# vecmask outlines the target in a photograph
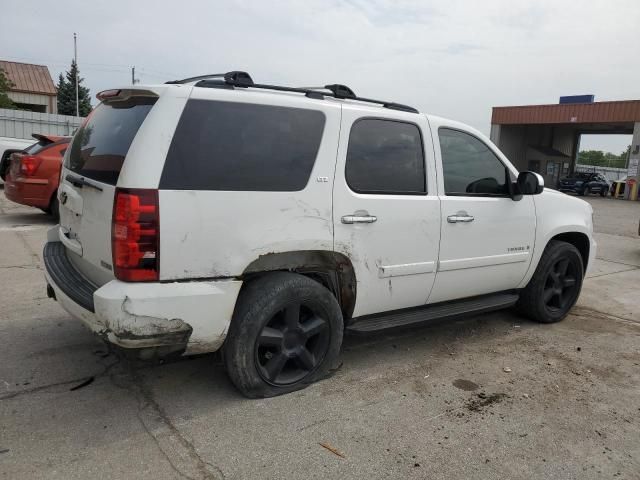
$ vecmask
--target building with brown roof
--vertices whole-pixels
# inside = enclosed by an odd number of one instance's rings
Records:
[[[560,104],[494,107],[492,112],[491,127],[491,139],[520,171],[529,170],[537,172],[544,177],[545,185],[555,189],[561,177],[574,172],[579,147],[581,134],[632,134],[632,145],[628,165],[628,176],[634,184],[640,182],[640,100],[594,102],[592,96],[577,96],[575,97],[562,97]]]
[[[5,75],[13,85],[8,92],[9,97],[20,109],[53,114],[57,113],[57,91],[49,71],[46,66],[0,60],[0,68],[4,71]]]

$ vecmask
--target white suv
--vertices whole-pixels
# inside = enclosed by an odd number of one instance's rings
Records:
[[[109,342],[145,355],[192,354],[222,350],[230,378],[247,397],[271,396],[298,389],[327,375],[337,362],[343,334],[412,326],[433,319],[516,306],[534,321],[553,322],[563,319],[578,298],[585,270],[595,256],[591,207],[581,200],[544,189],[542,177],[528,171],[519,174],[501,152],[479,132],[463,124],[423,114],[408,106],[356,97],[348,87],[294,88],[255,84],[245,72],[231,72],[158,85],[128,87],[100,93],[101,102],[75,136],[65,158],[59,191],[60,225],[50,230],[44,252],[49,295]]]

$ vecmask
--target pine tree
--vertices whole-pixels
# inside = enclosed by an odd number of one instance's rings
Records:
[[[65,77],[60,73],[57,87],[58,91],[57,95],[58,103],[58,113],[64,115],[76,115],[76,103],[75,98],[76,74],[78,79],[78,84],[79,112],[80,116],[85,117],[90,113],[91,109],[90,96],[89,89],[81,85],[84,79],[79,76],[79,71],[75,62],[72,60],[71,65],[71,69],[67,71]]]
[[[0,108],[11,109],[17,109],[17,107],[13,101],[8,97],[7,93],[13,85],[11,81],[7,78],[3,70],[0,67]]]

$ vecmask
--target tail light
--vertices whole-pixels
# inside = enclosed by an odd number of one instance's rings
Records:
[[[42,158],[36,156],[30,155],[23,155],[20,160],[20,173],[25,176],[31,176],[35,174],[42,161]]]
[[[132,189],[116,188],[112,222],[112,252],[115,277],[123,281],[157,281],[159,276],[159,210],[158,191],[154,189]]]

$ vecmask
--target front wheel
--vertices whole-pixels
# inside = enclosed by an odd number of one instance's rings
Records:
[[[339,305],[332,293],[320,283],[301,275],[285,272],[274,272],[252,281],[245,286],[239,296],[228,336],[223,347],[223,355],[228,375],[237,388],[248,398],[270,397],[301,389],[325,376],[336,366],[343,335],[343,319]]]
[[[565,318],[576,302],[581,290],[584,273],[583,261],[580,252],[572,245],[566,242],[552,240],[547,246],[529,283],[521,293],[517,306],[518,310],[524,315],[536,321],[543,323],[552,323],[560,321]]]
[[[588,186],[584,188],[582,192],[582,196],[585,196],[590,195],[591,192],[590,187],[588,187]]]

